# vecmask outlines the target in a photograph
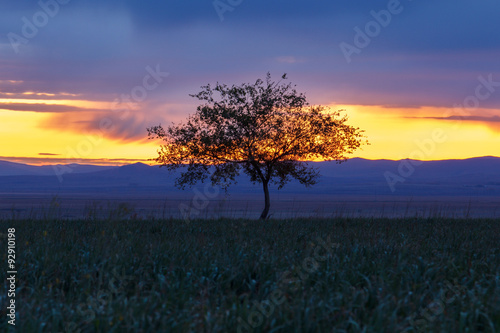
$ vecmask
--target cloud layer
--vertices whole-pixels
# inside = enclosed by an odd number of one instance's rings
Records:
[[[23,17],[30,21],[41,8],[37,3],[2,3],[0,12],[3,41],[2,80],[23,80],[23,89],[42,92],[64,91],[100,97],[127,92],[142,79],[145,67],[159,64],[172,75],[169,89],[163,87],[157,98],[167,101],[180,95],[184,97],[202,84],[215,81],[236,82],[253,79],[270,71],[276,75],[288,72],[290,78],[319,103],[325,103],[328,98],[344,104],[402,104],[449,105],[467,95],[478,75],[492,73],[500,79],[500,63],[496,60],[500,47],[496,35],[500,25],[497,15],[500,5],[497,1],[400,1],[399,6],[403,10],[389,21],[360,53],[352,55],[352,62],[348,64],[339,46],[342,42],[354,44],[356,26],[364,31],[367,24],[375,20],[373,14],[386,10],[390,2],[344,1],[313,3],[306,1],[244,1],[223,14],[222,22],[212,3],[195,1],[167,2],[156,1],[144,3],[117,0],[103,2],[93,1],[79,2],[71,1],[59,9],[27,44],[19,45],[19,55],[9,48],[8,31],[22,36]],[[499,107],[500,98],[490,100],[491,107]]]
[[[313,104],[364,105],[385,106],[388,112],[398,109],[397,117],[437,117],[419,114],[422,107],[451,108],[464,104],[469,96],[475,96],[478,78],[491,76],[494,82],[500,84],[500,45],[498,41],[500,2],[491,0],[480,1],[424,0],[353,1],[347,0],[318,2],[285,0],[269,1],[218,1],[226,5],[223,10],[211,1],[154,1],[140,2],[128,0],[84,1],[43,0],[39,2],[4,1],[0,5],[0,109],[12,112],[36,112],[48,115],[38,124],[41,129],[68,131],[82,134],[100,132],[105,138],[125,142],[140,142],[146,139],[146,126],[180,120],[196,110],[196,101],[188,95],[200,91],[200,86],[218,81],[230,84],[254,81],[269,71],[277,79],[285,72]],[[462,120],[482,122],[496,131],[500,106],[500,87],[495,85],[488,98],[481,99]],[[79,100],[94,103],[92,107],[68,102],[55,105],[56,100]],[[147,68],[158,68],[169,76],[156,76]],[[103,132],[101,123],[106,120],[113,125]],[[104,107],[95,106],[99,101],[111,104]],[[458,115],[450,114],[439,119],[446,120]],[[12,101],[30,98],[38,102]],[[352,48],[347,56],[343,44]],[[117,112],[116,107],[127,112]]]

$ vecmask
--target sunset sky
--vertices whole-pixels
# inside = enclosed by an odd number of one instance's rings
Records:
[[[263,1],[259,0],[183,1],[112,1],[43,0],[30,2],[4,1],[0,4],[0,160],[36,164],[81,162],[99,164],[121,164],[147,160],[156,156],[157,143],[147,140],[146,127],[180,121],[196,110],[197,101],[188,95],[200,91],[200,86],[217,82],[232,84],[252,82],[269,72],[277,79],[285,72],[300,92],[305,92],[309,102],[346,110],[350,124],[362,128],[371,143],[352,156],[374,159],[396,159],[411,158],[429,160],[483,156],[500,156],[500,2],[495,0],[333,1]]]

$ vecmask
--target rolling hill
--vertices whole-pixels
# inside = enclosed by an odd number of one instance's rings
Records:
[[[313,162],[309,164],[317,168],[322,176],[319,183],[307,189],[297,182],[290,182],[280,193],[374,195],[487,195],[500,195],[500,157],[481,157],[461,160],[425,161],[425,162],[405,160],[401,161],[383,160],[370,160],[354,158],[340,164],[333,161],[325,162]],[[170,172],[164,168],[139,163],[117,167],[108,167],[76,164],[64,166],[36,166],[0,161],[0,193],[58,193],[113,192],[125,195],[130,191],[136,194],[145,193],[176,193],[181,191],[174,187],[174,182],[180,171]],[[243,174],[237,178],[239,184],[230,188],[230,193],[261,193],[261,186],[250,183]],[[393,185],[392,190],[387,178],[396,177],[397,181]],[[58,176],[55,170],[67,172]],[[412,169],[408,169],[409,164]]]

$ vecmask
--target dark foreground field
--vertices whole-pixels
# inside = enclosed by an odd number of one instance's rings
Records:
[[[16,228],[17,254],[16,332],[253,332],[500,332],[500,268],[499,251],[500,220],[410,219],[340,219],[301,219],[261,221],[249,220],[199,220],[187,222],[180,220],[143,221],[139,220],[76,221],[32,220],[1,221],[2,270],[6,272],[7,252],[7,228]],[[2,278],[0,331],[6,331],[7,282]]]

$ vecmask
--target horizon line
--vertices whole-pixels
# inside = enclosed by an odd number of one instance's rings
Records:
[[[108,159],[104,158],[98,159],[87,159],[83,158],[79,159],[69,158],[32,157],[0,156],[0,161],[22,164],[32,166],[70,165],[73,164],[87,165],[102,166],[122,166],[140,163],[146,164],[152,166],[161,164],[155,164],[151,165],[152,159],[142,159],[120,158]],[[381,158],[375,158],[353,157],[347,158],[347,160],[360,159],[370,161],[390,161],[395,162],[407,160],[426,162],[441,161],[460,161],[481,158],[496,158],[500,159],[500,156],[486,155],[484,156],[477,156],[462,158],[435,159],[431,160],[420,160],[408,158],[399,159]],[[311,163],[334,162],[337,160],[331,160],[329,161],[306,161]]]

